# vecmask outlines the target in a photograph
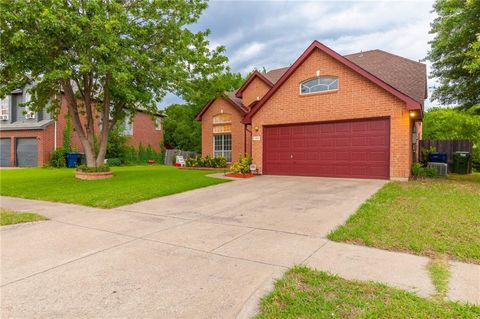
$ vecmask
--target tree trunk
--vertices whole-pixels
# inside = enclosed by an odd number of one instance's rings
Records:
[[[97,166],[95,159],[95,152],[93,140],[89,141],[82,126],[78,109],[77,98],[76,100],[75,94],[71,85],[70,80],[66,79],[61,81],[62,87],[63,87],[67,102],[68,111],[71,117],[74,128],[79,137],[81,143],[84,149],[85,154],[86,158],[86,165],[89,167],[93,167]],[[89,120],[87,114],[87,122]]]
[[[96,162],[97,166],[103,164],[105,158],[107,147],[108,141],[108,137],[111,127],[115,124],[110,122],[110,96],[109,87],[111,76],[108,74],[106,75],[103,91],[104,92],[102,110],[101,116],[102,120],[102,126],[100,138],[99,150],[97,155]]]

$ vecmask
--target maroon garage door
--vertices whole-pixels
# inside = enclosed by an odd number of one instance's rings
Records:
[[[314,176],[343,177],[366,178],[389,178],[389,119],[370,119],[351,121],[265,127],[264,132],[264,174]]]

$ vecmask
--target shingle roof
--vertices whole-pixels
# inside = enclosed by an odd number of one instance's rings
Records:
[[[346,55],[344,57],[351,61],[388,84],[396,89],[412,98],[418,102],[423,103],[427,97],[426,82],[427,84],[426,68],[425,64],[408,59],[380,50],[379,49]],[[284,68],[275,69],[268,71],[265,75],[274,85],[290,67],[282,67]]]
[[[244,106],[241,98],[236,97],[236,91],[225,91],[224,94],[228,99],[236,105],[242,110],[246,113],[248,112],[248,108]]]
[[[408,59],[377,49],[369,51],[345,55],[344,57],[366,70],[391,86],[421,103],[427,98],[427,92],[426,85],[427,83],[426,68],[425,64]]]
[[[274,69],[273,69],[264,74],[266,78],[272,82],[274,84],[278,81],[283,74],[287,71],[289,67],[282,67],[284,68]]]

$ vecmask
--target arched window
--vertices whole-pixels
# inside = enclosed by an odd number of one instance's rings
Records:
[[[313,79],[304,82],[300,84],[300,94],[304,95],[314,93],[321,92],[338,90],[338,78],[331,76],[320,76]]]
[[[220,113],[222,114],[215,115],[213,118],[213,124],[220,124],[231,123],[232,119],[232,115],[227,113]]]

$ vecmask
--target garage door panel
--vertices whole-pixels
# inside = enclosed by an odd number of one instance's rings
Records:
[[[9,167],[12,165],[11,162],[11,139],[9,138],[4,138],[0,139],[0,167]]]
[[[36,138],[16,138],[16,158],[17,166],[22,167],[29,167],[38,165],[38,143]]]
[[[265,127],[265,138],[264,163],[263,170],[265,174],[342,177],[371,178],[389,178],[389,119],[370,119],[361,121],[320,123],[287,126]],[[284,140],[279,144],[279,139]],[[281,159],[281,164],[276,160]]]

